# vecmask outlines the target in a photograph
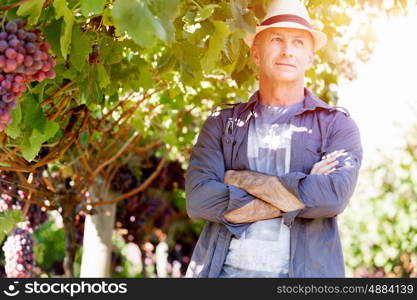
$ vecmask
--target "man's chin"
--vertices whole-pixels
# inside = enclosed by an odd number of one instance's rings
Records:
[[[295,76],[292,74],[284,74],[280,73],[282,74],[275,74],[275,76],[273,76],[273,80],[275,81],[282,82],[292,82],[296,80],[296,76]]]

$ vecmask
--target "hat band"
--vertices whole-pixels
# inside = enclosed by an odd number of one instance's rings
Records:
[[[264,26],[273,24],[281,22],[290,22],[297,23],[309,28],[310,29],[312,28],[311,24],[305,19],[296,15],[288,14],[281,14],[283,15],[278,15],[271,17],[267,19],[261,23],[261,26]]]

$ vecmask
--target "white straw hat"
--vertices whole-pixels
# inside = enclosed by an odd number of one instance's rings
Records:
[[[269,28],[292,28],[305,30],[311,33],[314,40],[314,51],[317,51],[325,45],[327,41],[327,37],[323,32],[315,30],[312,27],[310,18],[307,10],[303,3],[298,0],[273,0],[268,7],[266,15],[259,26],[256,27],[256,33],[246,33],[244,40],[249,47],[251,47],[255,37],[260,32]]]

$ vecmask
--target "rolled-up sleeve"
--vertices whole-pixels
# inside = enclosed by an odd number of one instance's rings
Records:
[[[338,157],[339,164],[333,172],[327,175],[309,175],[298,172],[285,174],[279,178],[281,183],[307,207],[289,215],[293,217],[308,218],[328,218],[333,217],[341,213],[346,207],[353,193],[356,186],[360,167],[362,162],[362,153],[363,155],[359,130],[353,119],[343,113],[339,113],[334,122],[328,140],[327,153],[343,149],[346,151],[347,155]]]
[[[193,219],[202,219],[212,222],[224,224],[229,231],[239,238],[251,223],[234,224],[229,222],[224,218],[224,214],[247,204],[255,198],[242,189],[224,184],[225,166],[221,143],[222,127],[220,117],[212,115],[206,120],[198,137],[197,142],[193,148],[185,177],[186,203],[187,214]]]

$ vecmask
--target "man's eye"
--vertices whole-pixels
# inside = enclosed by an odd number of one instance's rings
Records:
[[[277,37],[274,37],[273,39],[272,37],[272,41],[281,41],[281,38]]]
[[[303,46],[304,44],[305,43],[301,40],[295,40],[295,44],[299,46]]]

